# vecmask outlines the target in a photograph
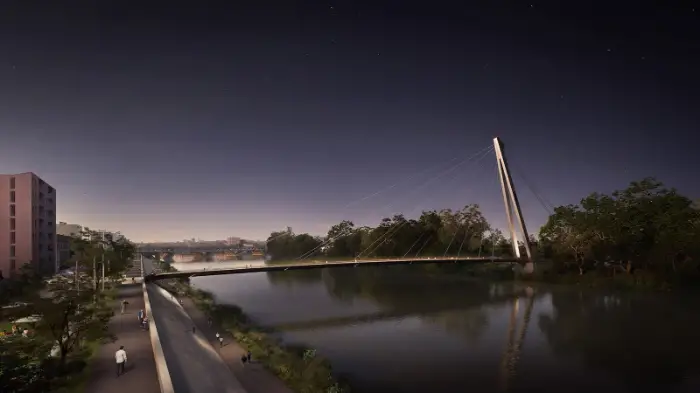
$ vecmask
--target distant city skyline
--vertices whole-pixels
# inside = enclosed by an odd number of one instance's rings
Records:
[[[636,4],[632,13],[628,5],[609,2],[602,7],[593,4],[493,2],[373,2],[326,4],[281,2],[273,7],[263,2],[233,2],[171,8],[99,2],[87,8],[48,2],[38,9],[27,2],[11,2],[0,15],[0,45],[5,48],[0,63],[0,173],[34,172],[58,189],[57,220],[121,232],[134,242],[196,238],[213,239],[231,236],[260,240],[291,225],[296,233],[324,235],[329,227],[346,218],[360,225],[377,225],[381,218],[399,212],[416,218],[421,210],[453,208],[476,202],[494,227],[505,228],[505,216],[492,155],[461,167],[420,189],[430,175],[407,179],[435,166],[434,175],[487,146],[495,135],[503,139],[528,228],[534,235],[549,215],[527,183],[554,205],[575,203],[592,192],[608,193],[651,175],[692,198],[700,196],[697,178],[700,116],[700,55],[693,37],[700,36],[700,14],[689,7]],[[401,184],[373,198],[360,200],[397,182]]]

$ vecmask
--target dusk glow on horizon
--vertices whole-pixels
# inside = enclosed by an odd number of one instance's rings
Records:
[[[649,175],[693,198],[700,197],[698,142],[700,121],[700,48],[692,38],[700,36],[700,14],[689,8],[661,9],[639,5],[631,12],[622,5],[498,2],[391,3],[342,1],[332,4],[315,1],[302,6],[281,2],[275,7],[256,2],[189,8],[131,7],[109,2],[85,8],[50,2],[35,10],[22,1],[0,7],[0,174],[33,172],[56,189],[57,220],[120,232],[133,241],[175,241],[191,238],[215,240],[231,236],[264,240],[272,232],[290,228],[320,236],[343,218],[371,226],[398,212],[414,219],[425,209],[459,209],[468,204],[478,204],[493,227],[504,228],[506,221],[494,154],[489,149],[495,136],[502,138],[529,231],[535,234],[549,214],[535,193],[554,205],[575,203],[592,192],[610,192]],[[459,166],[453,166],[480,152],[485,153]]]

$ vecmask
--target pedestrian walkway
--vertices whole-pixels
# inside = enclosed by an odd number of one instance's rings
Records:
[[[252,364],[243,365],[240,359],[247,352],[233,339],[232,335],[215,325],[209,327],[207,316],[200,310],[196,306],[190,298],[184,297],[182,306],[190,317],[198,330],[205,335],[211,345],[216,348],[219,354],[229,368],[248,393],[294,393],[282,381],[264,367],[262,364],[256,363],[254,358]],[[225,339],[223,348],[219,348],[219,344],[216,339],[215,335],[217,330]]]
[[[193,322],[175,299],[161,288],[153,284],[147,284],[149,299],[153,312],[152,318],[156,325],[173,386],[175,392],[184,393],[199,392],[234,393],[246,393],[244,388],[217,353],[207,342],[201,331],[193,332],[192,328]],[[134,392],[142,393],[141,389]]]
[[[130,267],[127,270],[124,275],[128,278],[138,278],[142,277],[142,274],[141,265],[140,261],[134,261]]]
[[[150,393],[160,393],[160,389],[150,337],[148,332],[141,329],[138,322],[137,311],[144,308],[142,284],[120,284],[118,298],[113,305],[114,315],[109,324],[110,331],[118,337],[114,343],[103,344],[98,350],[91,363],[90,374],[85,391],[87,393],[122,393],[127,392]],[[125,374],[117,378],[116,369],[115,353],[123,344],[128,358]],[[120,313],[120,303],[123,299],[129,303],[124,314]]]

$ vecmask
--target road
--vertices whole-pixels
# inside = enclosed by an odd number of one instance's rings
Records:
[[[148,284],[148,293],[154,320],[156,324],[175,392],[180,393],[210,392],[223,393],[245,393],[245,390],[199,330],[193,334],[192,329],[192,321],[182,308],[167,292],[153,284]]]

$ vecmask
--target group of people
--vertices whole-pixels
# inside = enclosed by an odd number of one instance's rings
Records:
[[[115,358],[117,366],[117,378],[124,373],[127,360],[127,355],[123,345],[115,352]],[[147,330],[149,320],[142,308],[137,313],[137,318],[142,329]],[[252,363],[252,353],[248,350],[247,353],[243,354],[240,359],[244,367],[246,363]],[[223,348],[224,344],[224,338],[217,331],[216,338],[220,346],[219,348]],[[125,313],[128,303],[126,300],[121,302],[121,314]],[[213,322],[210,316],[207,321],[209,326],[212,326]],[[196,330],[195,326],[192,326],[192,333],[195,334]],[[179,303],[182,305],[182,299],[177,299]],[[173,300],[176,300],[174,296],[171,294]]]
[[[143,330],[148,330],[148,324],[149,320],[148,318],[145,314],[143,309],[140,309],[137,314],[138,320],[140,325]]]
[[[246,363],[251,363],[252,354],[249,350],[247,353],[241,356],[241,362],[244,367]]]
[[[252,361],[252,353],[248,350],[247,353],[243,354],[240,359],[243,366],[247,363],[251,363]],[[224,340],[222,336],[217,332],[216,334],[216,338],[220,345],[220,349],[221,347],[222,349]],[[211,319],[209,319],[209,323],[211,324]]]
[[[21,328],[16,325],[12,325],[11,330],[11,331],[6,330],[1,332],[0,333],[0,337],[12,336],[21,334],[24,337],[28,337],[30,333],[29,329],[25,328]]]

